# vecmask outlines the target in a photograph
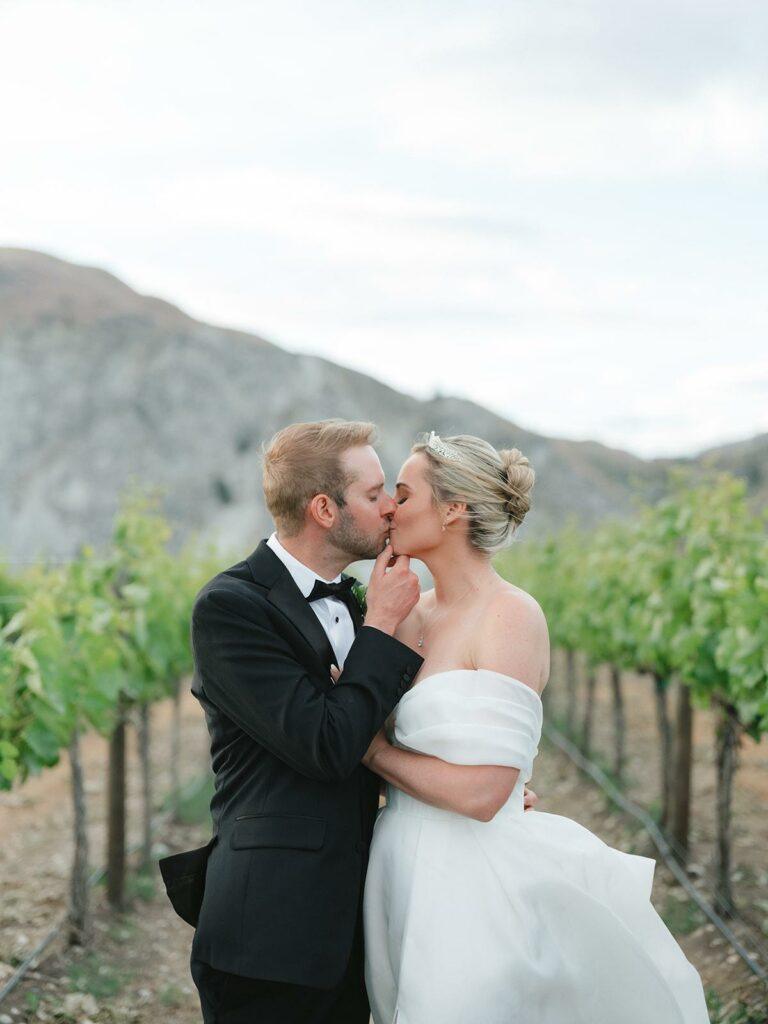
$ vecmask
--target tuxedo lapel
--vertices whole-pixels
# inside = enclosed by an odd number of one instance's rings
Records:
[[[299,631],[314,650],[324,667],[328,669],[331,663],[337,660],[329,640],[321,624],[289,573],[286,569],[268,593],[268,600],[284,614]]]
[[[328,676],[325,688],[330,689],[332,685],[329,672],[330,664],[336,662],[336,656],[322,626],[285,566],[263,539],[247,561],[255,581],[268,588],[267,598],[290,622],[310,647],[323,669],[323,679]]]
[[[352,618],[355,634],[363,624],[364,618],[360,605],[354,593],[350,593],[351,600],[346,602]],[[349,574],[342,573],[342,579],[349,578]]]

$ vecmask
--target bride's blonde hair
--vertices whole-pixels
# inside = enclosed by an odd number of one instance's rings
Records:
[[[470,435],[457,435],[436,440],[425,433],[413,446],[411,451],[424,453],[428,463],[427,476],[436,504],[457,501],[466,503],[469,541],[481,551],[491,554],[505,547],[531,507],[530,493],[534,484],[535,474],[526,457],[516,448],[497,450],[483,439]]]

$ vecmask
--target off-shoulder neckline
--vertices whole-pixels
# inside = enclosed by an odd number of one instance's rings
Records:
[[[482,668],[477,669],[459,668],[437,672],[425,677],[421,682],[417,682],[404,694],[402,699],[409,695],[414,693],[416,689],[424,685],[430,680],[442,676],[460,673],[486,673],[516,683],[535,698],[539,705],[543,706],[542,698],[534,689],[515,677],[493,670]]]

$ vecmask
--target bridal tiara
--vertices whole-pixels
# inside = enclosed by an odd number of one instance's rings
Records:
[[[453,461],[461,461],[461,455],[455,447],[446,445],[434,431],[430,431],[429,439],[427,442],[427,447],[445,459]]]

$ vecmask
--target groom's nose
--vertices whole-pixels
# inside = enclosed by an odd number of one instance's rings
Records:
[[[385,493],[383,494],[382,517],[391,517],[394,513],[397,507],[394,498]]]

